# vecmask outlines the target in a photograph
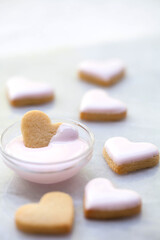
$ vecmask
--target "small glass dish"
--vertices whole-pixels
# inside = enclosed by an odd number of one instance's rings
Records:
[[[29,181],[44,184],[50,184],[60,182],[70,178],[75,175],[79,172],[81,168],[83,168],[92,157],[94,141],[94,136],[92,132],[84,125],[78,122],[70,120],[52,120],[52,123],[61,122],[70,124],[78,129],[79,137],[86,141],[88,145],[87,149],[81,154],[76,156],[76,157],[59,162],[43,163],[31,162],[21,159],[12,156],[6,152],[6,147],[9,142],[15,138],[21,135],[21,131],[20,127],[21,123],[20,121],[17,122],[5,129],[1,136],[0,143],[1,153],[3,157],[5,164],[21,177]]]

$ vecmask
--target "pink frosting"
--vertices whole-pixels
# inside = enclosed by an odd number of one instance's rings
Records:
[[[78,139],[79,138],[77,129],[69,124],[61,124],[59,127],[57,132],[56,135],[53,136],[51,140],[52,144],[54,142],[58,142],[73,141]]]
[[[91,60],[85,61],[80,64],[78,68],[78,70],[87,74],[89,74],[98,77],[105,82],[109,81],[110,79],[118,74],[119,74],[123,71],[125,67],[123,62],[119,59],[110,59],[112,60],[104,61],[96,61]]]
[[[44,163],[67,161],[67,160],[75,157],[83,153],[88,147],[88,146],[87,142],[80,138],[79,137],[77,129],[68,124],[61,124],[55,136],[51,139],[50,143],[47,147],[39,148],[28,148],[24,146],[23,140],[22,136],[17,137],[7,144],[6,148],[6,152],[15,157],[23,160],[31,162]]]
[[[33,98],[46,96],[54,94],[53,93],[53,91],[50,85],[46,83],[37,82],[33,82],[29,80],[22,77],[20,77],[16,76],[18,77],[13,77],[8,80],[7,85],[7,92],[10,100],[26,98],[27,97],[31,97]]]
[[[102,178],[97,178],[92,180],[86,185],[85,190],[85,209],[90,210],[106,210],[110,211],[119,210],[123,210],[133,208],[141,204],[141,199],[139,195],[135,192],[130,190],[124,189],[118,189],[114,188],[112,184],[109,180]]]
[[[122,137],[114,137],[107,140],[104,147],[106,151],[112,160],[118,165],[119,165],[132,162],[144,160],[159,155],[159,153],[158,148],[154,145],[150,143],[139,142],[137,143],[131,142],[127,139]]]
[[[125,112],[127,109],[125,104],[120,101],[110,97],[107,94],[104,90],[97,89],[93,89],[93,90],[88,91],[83,97],[81,104],[80,109],[81,112],[98,113],[106,113],[110,114]]]

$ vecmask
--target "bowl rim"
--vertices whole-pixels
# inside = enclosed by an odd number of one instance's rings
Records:
[[[17,121],[10,125],[2,131],[0,138],[0,152],[5,159],[11,163],[13,163],[12,161],[16,162],[17,163],[33,165],[40,166],[59,165],[60,165],[74,161],[78,159],[78,158],[82,158],[82,159],[86,156],[93,150],[94,140],[94,135],[92,131],[85,125],[84,124],[74,120],[70,119],[54,119],[50,118],[51,120],[52,121],[57,122],[68,123],[75,126],[75,125],[85,130],[89,136],[90,140],[90,144],[89,142],[88,147],[85,151],[78,155],[72,158],[68,159],[64,160],[66,161],[54,162],[48,162],[50,163],[40,162],[42,163],[31,161],[23,160],[14,156],[13,156],[6,152],[6,151],[2,144],[3,138],[8,130],[9,130],[19,123],[21,123],[21,120]]]

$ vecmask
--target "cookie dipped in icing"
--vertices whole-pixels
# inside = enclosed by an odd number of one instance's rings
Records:
[[[34,82],[27,79],[23,77],[16,76],[11,78],[7,81],[7,94],[10,104],[15,107],[19,107],[29,105],[34,105],[43,104],[52,101],[54,98],[54,93],[52,88],[48,83],[44,82]]]
[[[18,135],[19,131],[20,130],[15,129],[17,131],[17,135],[10,140],[5,147],[5,150],[11,160],[18,159],[17,165],[17,169],[14,171],[23,178],[32,182],[47,184],[63,181],[77,174],[84,165],[90,160],[92,156],[93,142],[93,137],[90,142],[90,138],[86,134],[85,126],[73,121],[63,121],[59,123],[58,122],[52,123],[48,116],[42,112],[38,111],[32,111],[25,114],[22,120],[21,128],[23,135]],[[19,129],[19,121],[16,125]],[[27,146],[25,145],[27,142]],[[92,132],[91,135],[92,138]]]
[[[52,123],[50,119],[46,114],[42,112],[37,110],[33,110],[26,113],[23,117],[21,121],[21,130],[23,138],[24,145],[29,148],[39,148],[48,146],[50,141],[52,137],[56,134],[57,130],[61,124],[62,123],[58,123],[52,124]]]
[[[92,89],[85,93],[85,94],[82,99],[80,107],[80,117],[82,120],[93,121],[118,121],[125,118],[127,113],[127,108],[125,104],[119,100],[112,98],[109,96],[107,94],[104,90],[98,89]]]
[[[49,163],[64,162],[74,158],[81,155],[88,147],[88,143],[79,136],[78,129],[74,125],[66,123],[60,122],[62,123],[52,123],[49,117],[44,113],[40,111],[34,110],[35,111],[30,111],[25,114],[22,119],[21,124],[22,136],[18,136],[10,141],[7,145],[6,148],[7,153],[15,157],[31,163],[37,161],[37,163],[44,163],[48,162]]]
[[[125,189],[119,189],[115,188],[109,180],[104,178],[97,178],[92,180],[86,185],[84,195],[84,214],[86,218],[95,219],[105,219],[120,218],[132,216],[140,213],[141,209],[141,199],[139,195],[135,192],[131,190]]]
[[[121,59],[112,59],[107,61],[94,60],[90,60],[82,62],[78,67],[78,75],[81,80],[91,83],[103,86],[110,86],[114,84],[120,80],[125,76],[125,66]]]
[[[152,167],[158,164],[159,160],[159,152],[158,148],[154,145],[150,143],[140,142],[131,142],[127,139],[123,137],[114,137],[107,140],[104,146],[103,153],[103,155],[108,164],[112,170],[119,174],[123,174],[134,171],[146,168]]]

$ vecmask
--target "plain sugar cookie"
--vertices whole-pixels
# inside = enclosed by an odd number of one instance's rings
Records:
[[[150,143],[138,142],[137,143],[131,142],[127,139],[122,137],[114,137],[107,140],[104,146],[103,153],[103,155],[108,164],[112,170],[119,174],[123,174],[141,169],[152,167],[158,164],[159,160],[159,153],[158,148],[154,145]]]
[[[117,121],[125,118],[127,113],[127,108],[125,104],[119,100],[112,98],[109,96],[107,94],[104,90],[98,89],[94,89],[89,91],[83,96],[82,101],[80,107],[80,117],[82,120],[93,121]]]
[[[103,86],[109,86],[114,84],[124,77],[125,73],[125,67],[123,62],[119,59],[110,59],[112,60],[104,61],[96,61],[91,60],[85,61],[80,64],[78,68],[78,75],[81,80],[95,84]]]
[[[7,82],[7,94],[9,101],[12,106],[17,107],[28,105],[32,105],[43,104],[51,101],[54,99],[54,95],[53,91],[51,87],[48,83],[38,82],[34,82],[22,77],[11,77]]]
[[[74,217],[74,208],[72,199],[68,194],[60,192],[52,192],[45,194],[41,199],[39,203],[37,203],[27,204],[21,207],[16,211],[15,218],[16,225],[18,229],[22,231],[27,233],[40,234],[65,234],[70,232],[72,228]]]
[[[37,110],[33,110],[26,113],[23,117],[21,121],[21,130],[23,138],[24,145],[29,148],[39,148],[48,146],[51,139],[56,133],[61,123],[57,123],[53,124],[52,123],[50,119],[46,114],[42,112]]]
[[[135,215],[141,212],[141,199],[139,195],[135,192],[130,190],[124,189],[118,189],[114,188],[114,187],[110,181],[104,178],[97,178],[92,180],[87,184],[85,188],[84,199],[84,214],[86,218],[93,219],[110,219],[127,217]]]

